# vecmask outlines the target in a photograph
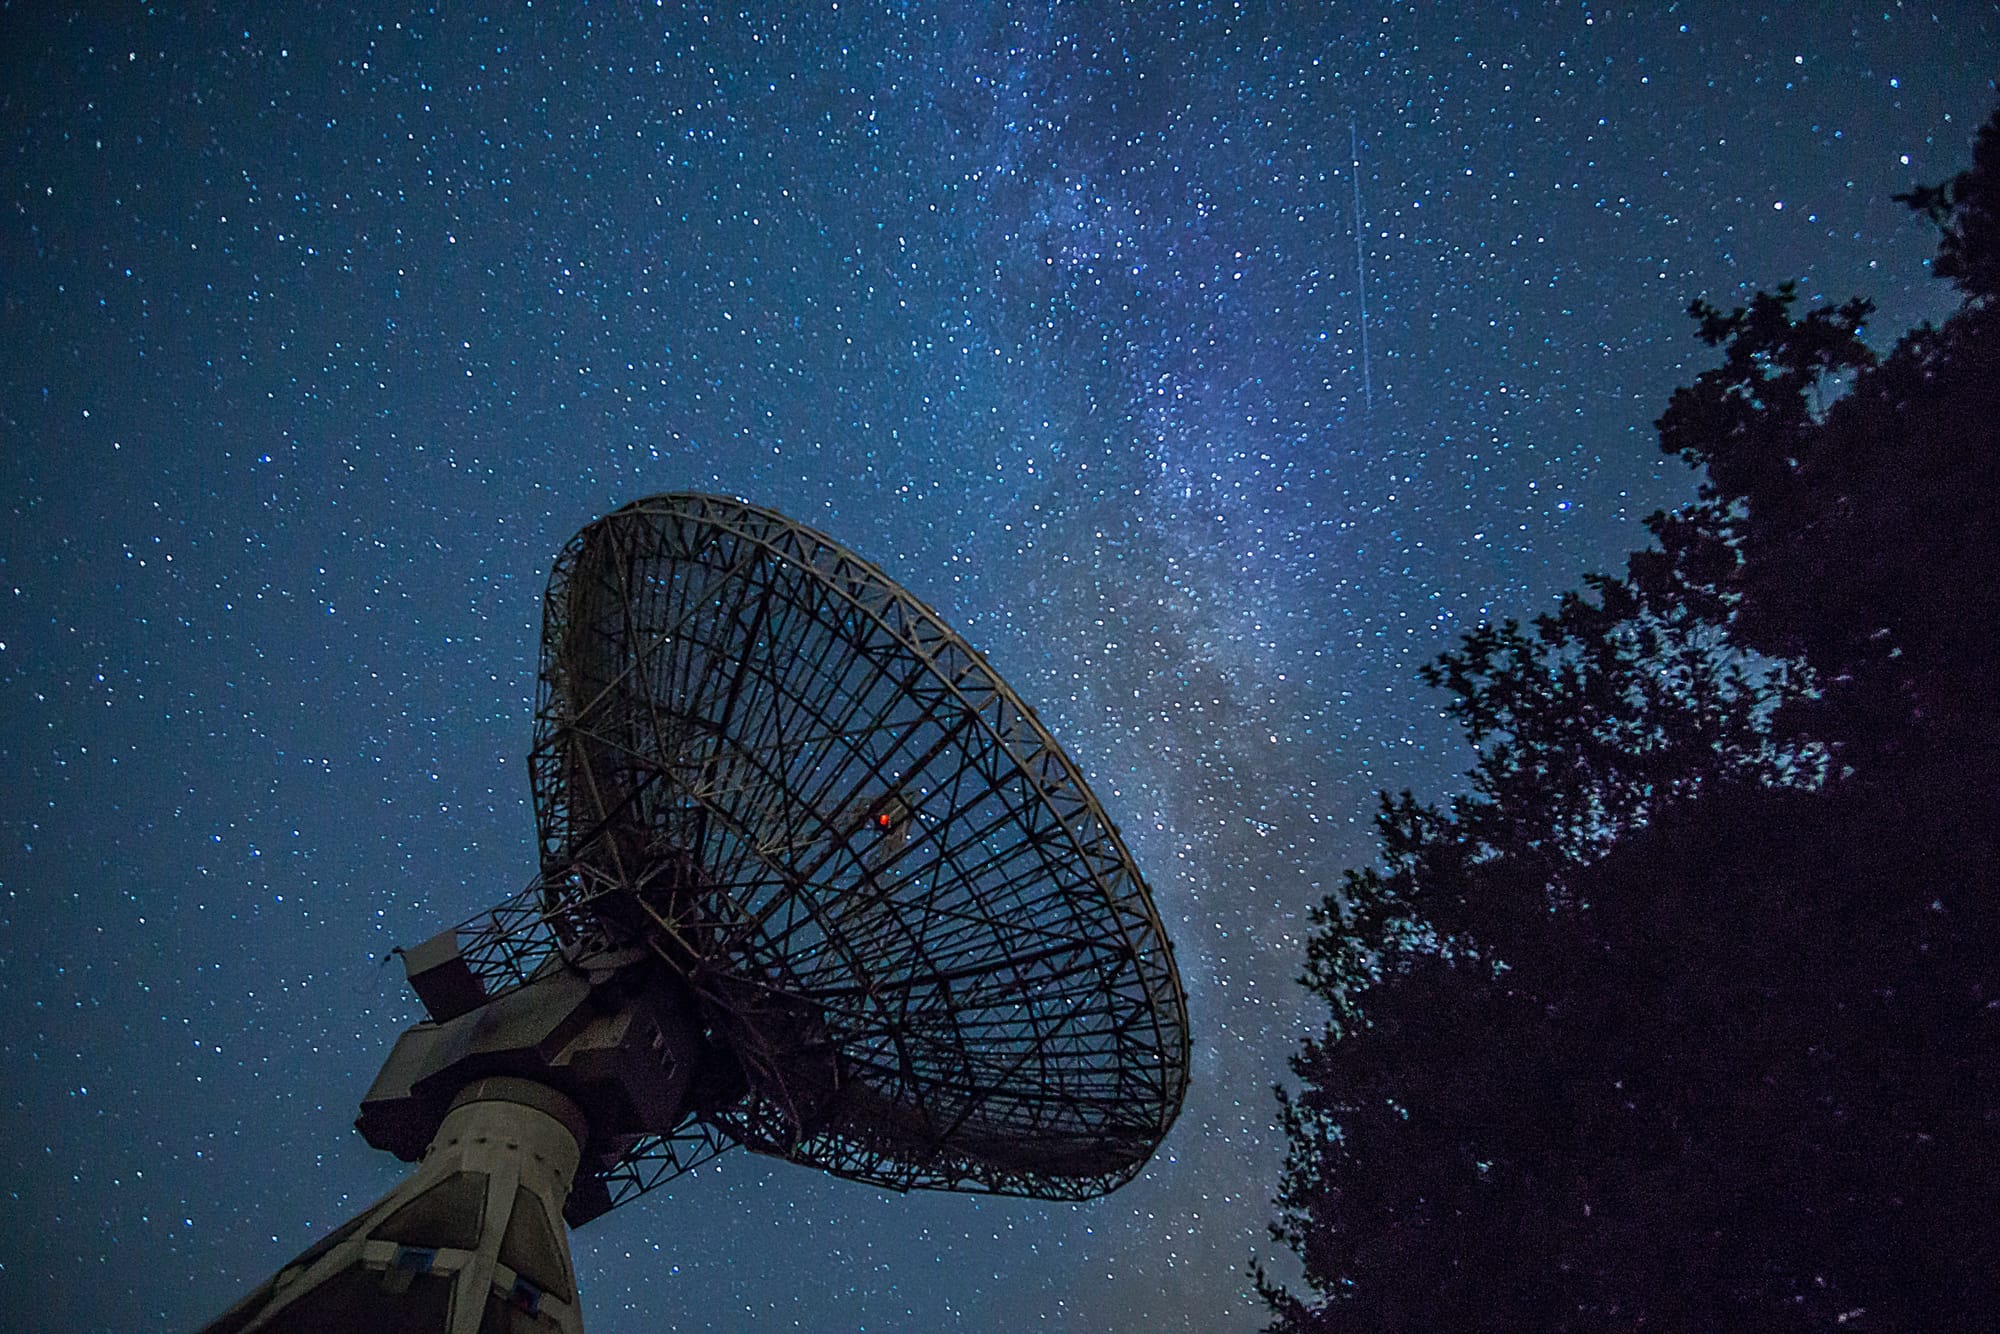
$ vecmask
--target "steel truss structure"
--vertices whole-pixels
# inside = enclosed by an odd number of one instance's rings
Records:
[[[542,867],[527,888],[483,915],[398,953],[428,1016],[400,1034],[361,1104],[355,1127],[371,1145],[418,1165],[390,1194],[287,1264],[207,1327],[212,1334],[266,1334],[299,1329],[583,1329],[566,1223],[578,1226],[737,1145],[877,1185],[1081,1199],[1116,1188],[1143,1168],[1178,1114],[1188,1081],[1189,1035],[1181,980],[1151,899],[1113,824],[1043,725],[970,646],[872,564],[784,516],[727,498],[679,493],[637,501],[586,527],[557,557],[547,595],[531,771]]]
[[[1144,1165],[1179,1111],[1189,1071],[1185,1001],[1171,950],[1147,891],[1112,822],[1034,712],[931,610],[854,552],[780,514],[724,497],[674,493],[634,502],[584,529],[557,558],[547,592],[532,772],[543,872],[524,893],[459,929],[463,955],[491,993],[525,981],[559,955],[574,960],[641,941],[687,986],[705,1030],[741,1070],[726,1099],[694,1100],[681,1123],[637,1144],[604,1178],[615,1205],[734,1143],[893,1189],[928,1188],[1079,1199],[1122,1185]]]

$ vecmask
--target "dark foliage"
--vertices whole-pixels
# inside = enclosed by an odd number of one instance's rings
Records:
[[[2000,121],[1988,120],[1975,137],[1972,167],[1941,186],[1923,187],[1895,198],[1926,214],[1943,232],[1935,272],[1955,282],[1971,299],[2000,297]]]
[[[1273,1234],[1301,1256],[1310,1293],[1302,1298],[1257,1274],[1278,1331],[1605,1328],[1988,1329],[2000,1300],[2000,421],[2000,114],[1980,132],[1972,171],[1910,199],[1943,229],[1938,269],[1965,297],[1944,327],[1911,332],[1879,363],[1859,337],[1870,308],[1858,301],[1795,317],[1788,287],[1728,314],[1697,302],[1692,314],[1723,362],[1676,394],[1659,423],[1662,448],[1704,470],[1699,502],[1648,523],[1659,542],[1531,626],[1482,627],[1426,672],[1479,752],[1468,794],[1441,808],[1385,795],[1378,822],[1384,857],[1320,906],[1303,981],[1332,1007],[1331,1024],[1293,1059],[1302,1087],[1279,1098],[1292,1145]]]

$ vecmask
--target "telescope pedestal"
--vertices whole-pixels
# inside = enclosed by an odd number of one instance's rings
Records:
[[[575,1102],[542,1084],[505,1077],[474,1081],[453,1102],[416,1171],[384,1199],[314,1246],[207,1328],[210,1334],[328,1334],[351,1330],[429,1334],[581,1334],[576,1284],[562,1213],[579,1161],[585,1122]]]

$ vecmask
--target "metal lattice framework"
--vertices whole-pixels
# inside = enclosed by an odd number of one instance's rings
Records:
[[[527,979],[557,951],[575,959],[605,944],[643,940],[689,987],[706,1026],[743,1070],[730,1098],[639,1144],[605,1178],[617,1203],[734,1142],[877,1184],[1083,1199],[1122,1184],[1145,1163],[1179,1111],[1189,1070],[1185,1001],[1170,949],[1149,895],[1112,823],[1046,729],[974,649],[880,570],[833,541],[774,512],[722,497],[674,493],[634,502],[584,529],[558,557],[548,587],[532,773],[544,872],[528,890],[460,931],[467,959],[493,990]]]

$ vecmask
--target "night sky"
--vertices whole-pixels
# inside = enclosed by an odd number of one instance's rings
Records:
[[[841,4],[460,6],[354,17],[347,6],[0,6],[0,774],[0,1307],[12,1329],[184,1328],[210,1316],[402,1175],[350,1128],[361,1093],[416,1006],[385,956],[518,890],[536,869],[525,771],[541,591],[551,556],[584,521],[641,494],[698,488],[773,506],[873,558],[981,647],[1080,761],[1150,879],[1191,993],[1195,1082],[1180,1122],[1139,1181],[1091,1205],[881,1192],[738,1151],[575,1234],[591,1329],[1245,1330],[1259,1319],[1247,1290],[1283,1148],[1269,1088],[1312,1015],[1295,986],[1308,906],[1371,852],[1373,790],[1447,791],[1469,759],[1414,672],[1483,617],[1527,613],[1644,540],[1639,519],[1692,493],[1650,428],[1671,389],[1708,362],[1682,309],[1796,278],[1807,298],[1875,297],[1875,345],[1950,306],[1925,266],[1934,236],[1889,196],[1958,171],[1991,101],[2000,14],[1992,4],[1525,6],[1198,4]]]

